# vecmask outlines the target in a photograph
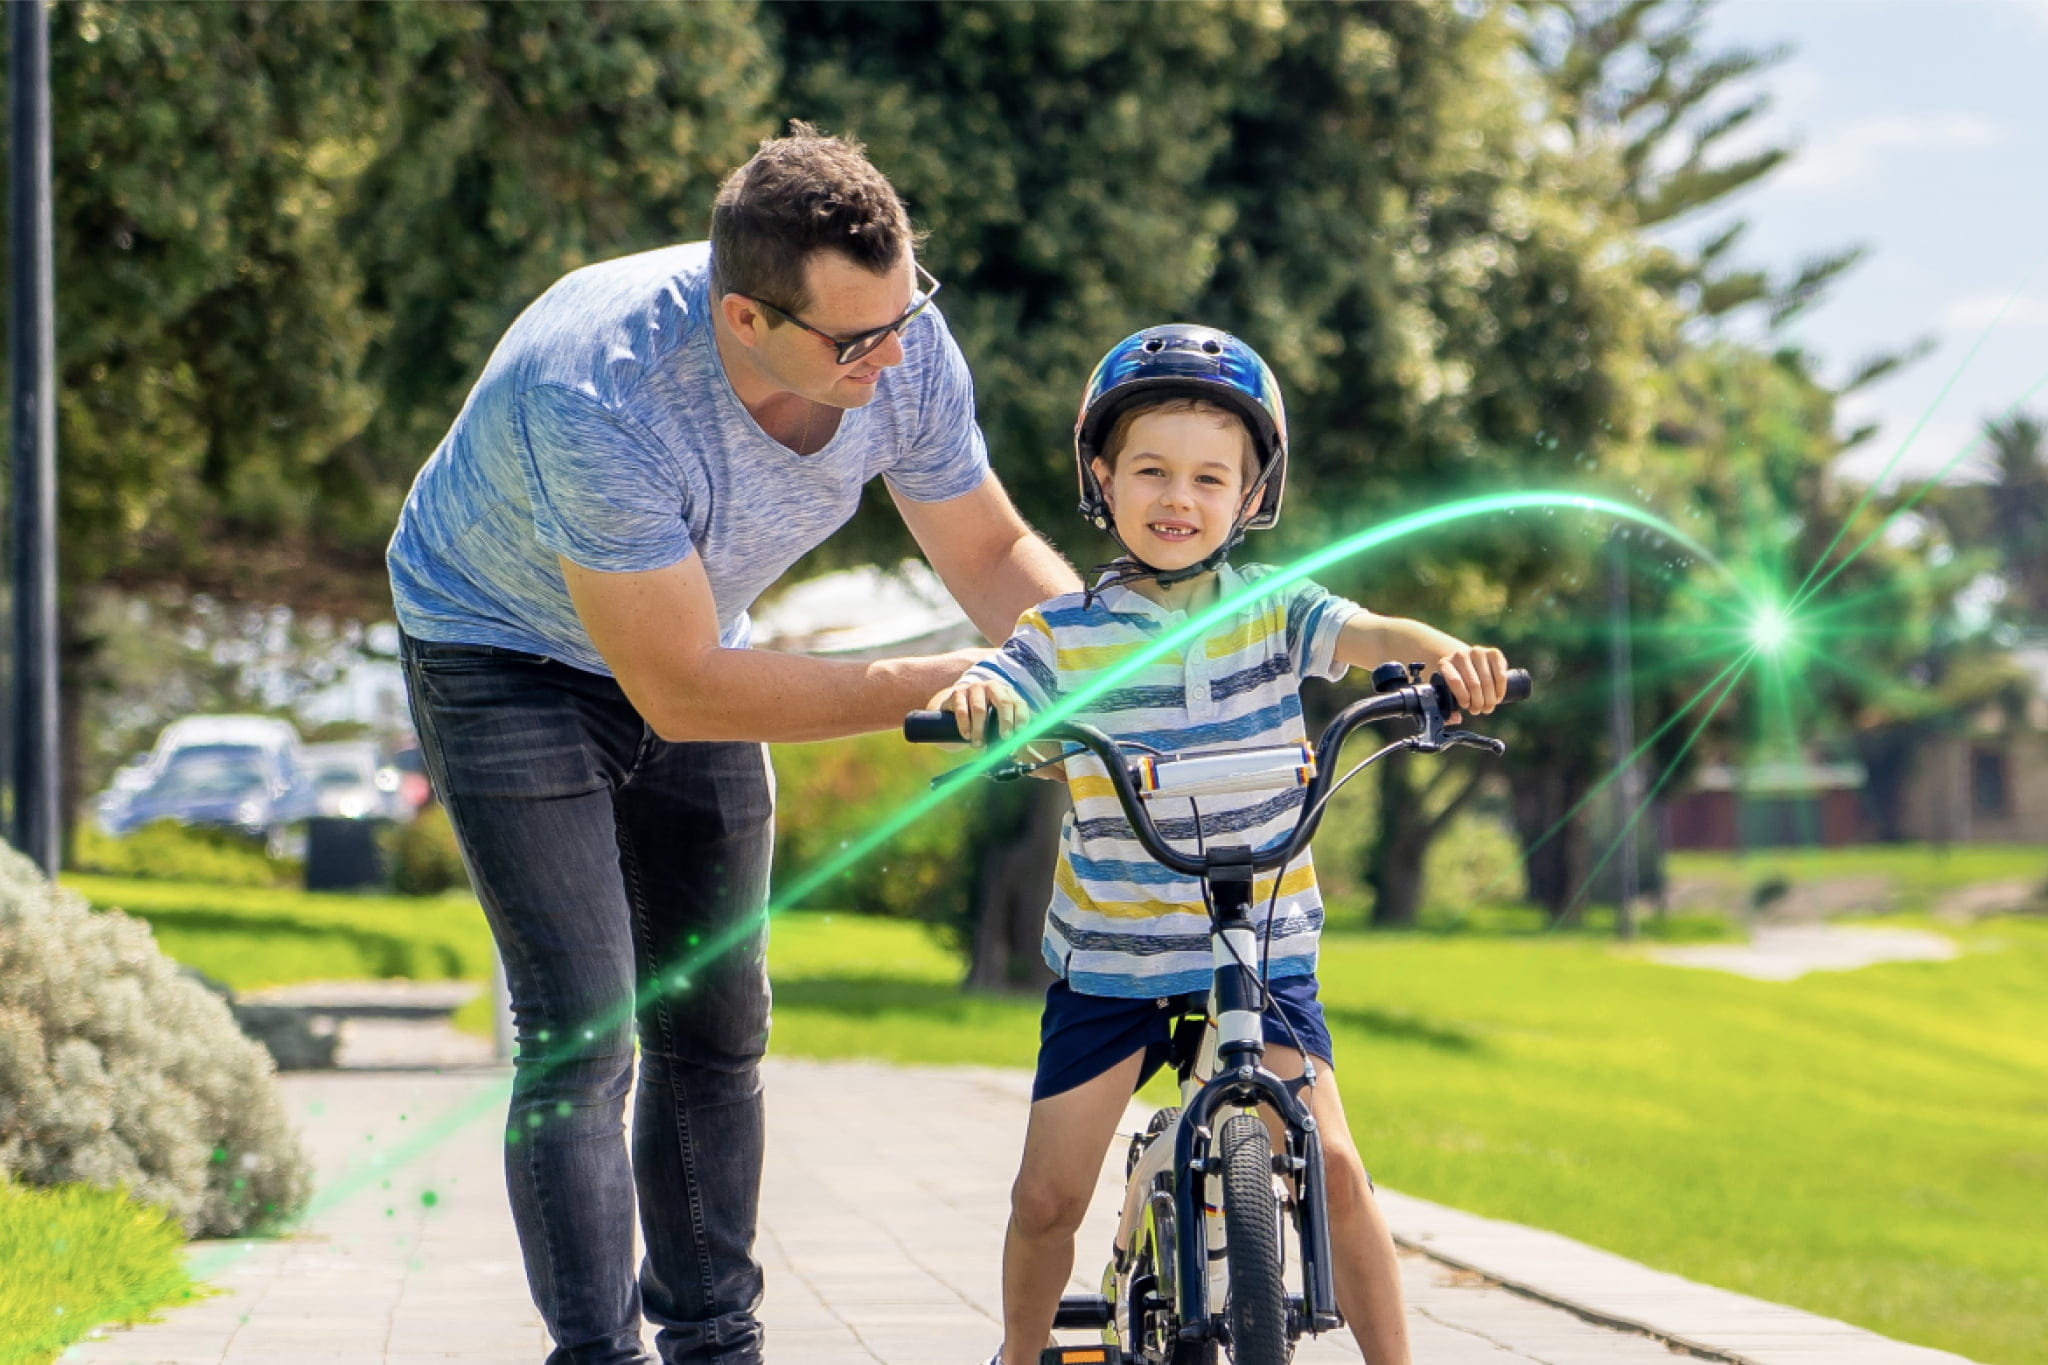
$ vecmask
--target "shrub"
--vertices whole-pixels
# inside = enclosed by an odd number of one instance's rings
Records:
[[[137,1199],[165,1207],[191,1236],[231,1236],[288,1219],[303,1207],[310,1187],[309,1167],[288,1126],[268,1054],[238,1031],[223,1001],[184,975],[156,947],[147,925],[117,911],[95,913],[80,896],[51,886],[27,859],[0,845],[0,1173],[40,1186],[75,1182],[126,1190]]]
[[[820,743],[776,746],[773,752],[777,781],[777,832],[773,877],[779,889],[806,877],[911,802],[927,794],[931,776],[971,756],[910,746],[897,734],[886,732]],[[971,889],[972,861],[967,855],[969,793],[962,793],[941,804],[837,876],[800,898],[799,905],[897,917],[945,921],[959,916]]]
[[[407,895],[433,895],[469,885],[466,869],[446,810],[439,802],[428,803],[412,821],[388,827],[380,836],[392,890]]]
[[[1426,857],[1424,895],[1431,907],[1461,912],[1478,905],[1519,902],[1524,892],[1521,845],[1503,820],[1469,810],[1454,817],[1448,827],[1434,840]]]
[[[81,822],[75,833],[71,866],[80,871],[118,876],[207,883],[218,885],[274,887],[296,884],[302,872],[298,862],[267,857],[262,842],[228,829],[188,826],[167,819],[153,822],[125,836],[108,835],[90,820]]]

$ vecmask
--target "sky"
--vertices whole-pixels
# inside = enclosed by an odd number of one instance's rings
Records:
[[[1843,457],[1838,472],[1868,482],[1910,441],[1891,477],[1912,480],[1932,476],[1974,441],[1984,419],[2003,412],[2048,375],[2048,0],[1723,0],[1707,21],[1711,45],[1791,46],[1793,55],[1761,79],[1773,102],[1759,133],[1799,149],[1790,163],[1730,201],[1729,208],[1675,225],[1674,235],[1692,241],[1737,215],[1752,223],[1737,259],[1785,274],[1810,257],[1860,243],[1870,251],[1821,304],[1787,328],[1791,338],[1820,358],[1822,378],[1839,381],[1867,356],[1930,337],[1937,347],[1922,360],[1844,401],[1842,429],[1877,420],[1879,436]],[[2023,405],[2048,419],[2048,384]],[[1981,445],[1948,476],[1967,477]]]

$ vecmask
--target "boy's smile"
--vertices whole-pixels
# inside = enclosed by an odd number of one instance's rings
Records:
[[[1141,413],[1132,421],[1111,471],[1103,460],[1096,461],[1096,473],[1125,546],[1148,565],[1169,571],[1198,563],[1221,545],[1235,524],[1243,498],[1250,459],[1248,433],[1236,417],[1212,411],[1167,410]]]

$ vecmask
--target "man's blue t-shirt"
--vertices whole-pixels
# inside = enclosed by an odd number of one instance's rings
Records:
[[[507,647],[609,674],[572,607],[557,556],[591,570],[650,571],[701,555],[714,599],[723,645],[744,648],[749,636],[748,608],[788,567],[852,516],[864,484],[878,473],[909,500],[940,501],[969,493],[986,478],[988,463],[966,364],[935,306],[924,310],[903,332],[904,363],[882,372],[870,403],[844,412],[833,440],[813,455],[800,456],[762,432],[734,395],[716,351],[711,326],[708,243],[656,250],[587,267],[567,275],[524,311],[502,338],[451,428],[413,484],[387,555],[399,625],[416,639]]]

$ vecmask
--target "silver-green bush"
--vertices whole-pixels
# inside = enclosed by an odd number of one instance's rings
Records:
[[[238,1031],[224,1001],[186,977],[158,950],[147,925],[120,912],[93,912],[82,898],[52,886],[26,858],[0,844],[0,1175],[43,1186],[75,1182],[126,1189],[137,1199],[164,1206],[191,1236],[230,1236],[284,1221],[302,1210],[310,1189],[309,1166],[288,1124],[269,1055]]]

